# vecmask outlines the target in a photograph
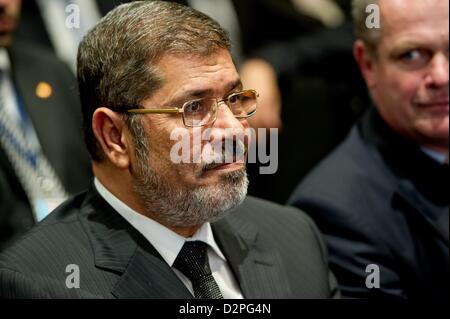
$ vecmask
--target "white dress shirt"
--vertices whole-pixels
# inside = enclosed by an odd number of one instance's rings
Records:
[[[197,231],[195,235],[187,239],[181,236],[155,221],[136,212],[116,197],[103,186],[96,177],[94,183],[97,190],[102,197],[124,218],[150,242],[162,257],[172,268],[176,274],[192,294],[194,294],[192,285],[189,279],[179,271],[173,267],[175,260],[186,241],[201,241],[208,244],[208,257],[212,274],[218,285],[225,299],[243,299],[243,296],[237,283],[227,263],[227,261],[214,239],[210,223],[206,223]]]

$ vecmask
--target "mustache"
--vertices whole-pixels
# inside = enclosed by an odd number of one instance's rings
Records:
[[[219,166],[223,164],[228,164],[240,162],[245,162],[247,151],[247,147],[241,139],[229,139],[224,142],[214,143],[208,143],[204,148],[202,154],[202,161],[201,166],[202,170],[207,170]]]

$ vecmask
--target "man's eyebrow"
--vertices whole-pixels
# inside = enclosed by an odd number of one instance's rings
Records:
[[[423,47],[423,45],[413,41],[406,41],[397,44],[393,47],[391,49],[388,54],[388,55],[390,59],[396,59],[401,55],[409,51],[419,49]]]
[[[185,103],[191,100],[207,97],[212,96],[213,94],[213,90],[209,89],[202,90],[196,89],[194,90],[189,90],[185,92],[181,95],[168,103],[167,106],[174,107],[181,107],[183,103]]]
[[[214,93],[215,92],[211,89],[207,89],[203,90],[194,90],[185,92],[184,97],[190,98],[194,98],[211,97]],[[226,87],[226,91],[227,93],[233,91],[237,89],[242,89],[242,84],[241,79],[238,78]]]
[[[231,92],[237,89],[241,89],[240,90],[244,87],[243,86],[241,79],[240,78],[234,81],[234,82],[230,84],[229,89],[228,91],[227,89],[227,92]]]
[[[214,90],[210,89],[196,89],[194,90],[186,91],[180,98],[176,99],[175,103],[178,104],[194,99],[208,97],[214,97]],[[228,94],[233,91],[237,89],[242,89],[243,85],[241,79],[239,78],[227,86],[226,90],[226,94]]]
[[[419,48],[424,46],[424,45],[417,42],[409,41],[407,42],[403,42],[399,44],[393,48],[393,51],[397,53],[399,52],[411,50]]]
[[[198,89],[194,90],[186,91],[183,95],[184,100],[185,99],[196,98],[200,98],[209,96],[213,95],[213,90],[209,89]]]
[[[400,54],[407,51],[411,50],[420,49],[428,49],[433,50],[438,49],[438,48],[435,43],[432,43],[434,42],[427,40],[429,39],[421,40],[410,39],[397,43],[391,50],[394,55],[396,54]]]

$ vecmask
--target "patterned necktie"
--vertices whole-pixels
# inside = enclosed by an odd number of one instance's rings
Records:
[[[194,290],[194,295],[196,299],[224,299],[217,283],[212,275],[207,254],[207,244],[200,241],[187,241],[184,245],[176,259],[173,266],[184,274],[188,278],[190,279]]]
[[[21,123],[17,123],[10,115],[6,109],[3,100],[3,95],[0,94],[0,145],[4,150],[28,198],[33,210],[36,220],[39,221],[62,201],[67,198],[67,194],[52,167],[40,149],[34,149],[31,145],[21,127]],[[3,83],[4,75],[0,69],[0,88]]]

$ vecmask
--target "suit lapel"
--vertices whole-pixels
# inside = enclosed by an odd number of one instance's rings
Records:
[[[119,214],[100,197],[96,190],[92,187],[84,204],[82,220],[93,247],[96,267],[120,274],[120,278],[112,290],[112,294],[118,298],[136,299],[141,298],[192,298],[191,294],[150,243]]]
[[[270,247],[263,247],[258,241],[258,233],[256,227],[236,217],[230,216],[217,222],[212,225],[215,239],[226,257],[231,268],[240,286],[242,292],[245,298],[253,299],[268,298],[289,298],[291,295],[290,285],[285,274],[283,265],[278,252]],[[239,215],[238,210],[234,214]]]
[[[2,146],[0,144],[0,167],[2,167],[5,171],[10,172],[14,172],[14,174],[15,174],[14,170],[4,150]]]
[[[403,181],[399,183],[396,193],[413,209],[408,210],[415,216],[409,216],[418,220],[423,223],[444,242],[449,246],[449,215],[448,206],[444,207],[430,207],[431,204],[423,199],[420,194],[409,181]]]
[[[111,293],[118,298],[125,299],[135,299],[139,298],[152,299],[187,299],[193,297],[184,285],[179,279],[168,265],[158,256],[156,251],[150,252],[137,248],[131,259],[130,263]]]

